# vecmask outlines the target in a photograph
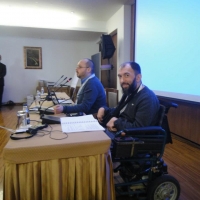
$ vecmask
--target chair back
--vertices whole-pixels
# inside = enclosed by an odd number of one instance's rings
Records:
[[[158,116],[158,120],[156,125],[159,126],[160,126],[165,130],[166,134],[166,144],[168,143],[172,143],[171,130],[170,132],[168,121],[167,114],[169,109],[168,106],[161,104],[160,105]]]
[[[76,102],[78,90],[79,90],[80,86],[75,87],[77,88],[70,88],[70,96],[74,103],[75,102]]]
[[[162,126],[163,122],[163,121],[165,114],[166,107],[165,106],[160,104],[159,110],[158,113],[157,124],[155,125],[160,126]]]
[[[114,88],[105,88],[106,94],[106,99],[108,107],[113,108],[117,106],[118,102],[118,90]]]

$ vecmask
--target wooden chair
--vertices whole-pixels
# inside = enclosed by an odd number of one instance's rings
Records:
[[[70,97],[75,103],[77,96],[78,91],[80,87],[81,86],[78,86],[75,88],[71,87],[70,90]]]
[[[112,108],[117,106],[118,102],[118,90],[114,88],[105,88],[106,95],[106,99],[108,107]]]

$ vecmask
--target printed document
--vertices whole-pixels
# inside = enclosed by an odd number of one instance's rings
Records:
[[[93,116],[94,115],[83,115],[85,116],[69,117],[64,117],[60,118],[61,122],[62,131],[67,133],[76,132],[93,131],[105,130]]]

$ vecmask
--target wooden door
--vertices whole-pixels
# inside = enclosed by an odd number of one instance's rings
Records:
[[[110,58],[110,62],[113,66],[113,69],[111,70],[102,70],[101,73],[101,81],[104,87],[107,88],[105,87],[113,88],[117,89],[117,66],[118,68],[117,63],[117,33],[112,36],[113,43],[116,49],[112,58]],[[108,59],[102,59],[102,65],[109,64],[109,63]]]

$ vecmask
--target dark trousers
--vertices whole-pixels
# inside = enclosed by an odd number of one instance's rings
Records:
[[[0,85],[0,109],[2,105],[3,92],[4,88],[4,86],[3,85]]]

